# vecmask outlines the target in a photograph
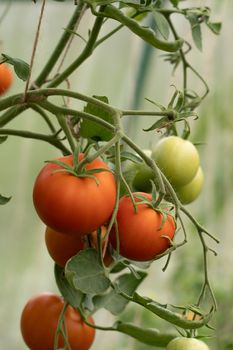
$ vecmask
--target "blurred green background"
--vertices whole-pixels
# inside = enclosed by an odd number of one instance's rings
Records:
[[[212,232],[221,240],[221,244],[217,247],[210,243],[218,252],[218,258],[209,255],[210,278],[215,290],[219,309],[213,323],[216,330],[207,342],[212,350],[233,350],[232,334],[233,330],[233,224],[232,220],[233,200],[233,98],[232,29],[233,2],[229,0],[221,1],[212,1],[194,1],[195,4],[209,4],[213,11],[212,20],[223,22],[222,34],[218,37],[206,30],[203,31],[203,52],[194,49],[189,57],[190,61],[206,79],[210,87],[210,93],[198,111],[199,119],[192,123],[191,141],[204,143],[199,147],[202,165],[205,173],[205,187],[197,201],[189,206],[193,214]],[[44,161],[60,154],[48,144],[11,137],[0,148],[0,193],[13,198],[7,205],[0,208],[0,278],[1,282],[0,295],[1,302],[0,313],[0,349],[11,350],[26,350],[20,334],[19,323],[22,308],[31,295],[47,290],[57,292],[53,274],[53,263],[46,250],[44,242],[44,228],[35,213],[32,202],[32,189],[34,180]],[[126,30],[122,30],[117,35],[97,49],[94,54],[70,79],[71,89],[90,95],[107,95],[113,105],[128,109],[134,107],[151,109],[150,105],[144,98],[150,98],[166,105],[174,91],[170,84],[180,87],[180,70],[172,76],[170,66],[162,60],[161,53],[155,50],[150,51],[139,39],[135,38]],[[150,275],[140,288],[142,293],[159,301],[174,304],[192,303],[196,300],[202,279],[202,256],[200,244],[191,226],[189,232],[189,243],[174,254],[166,274],[161,271],[164,261],[155,262],[150,269]],[[41,2],[35,4],[31,1],[12,1],[8,13],[0,22],[0,52],[29,61],[38,20]],[[46,5],[33,74],[36,76],[63,30],[73,10],[73,2],[57,2],[49,0]],[[105,334],[98,331],[92,349],[120,350],[144,350],[152,348],[136,342],[132,339],[115,333]],[[149,148],[160,136],[152,132],[146,133],[141,130],[150,125],[152,120],[135,117],[130,117],[126,122],[126,127],[131,137],[144,148]],[[129,305],[123,317],[139,325],[168,329],[168,325],[140,309]],[[37,116],[30,111],[19,116],[9,127],[21,128],[40,131],[46,130]],[[82,39],[74,37],[73,48],[67,58],[66,64],[76,57],[83,46]],[[113,320],[111,315],[103,311],[95,316],[96,322],[105,325],[111,324]],[[23,91],[24,83],[16,79],[8,95]],[[85,37],[92,19],[89,14],[81,24],[81,32]],[[186,38],[190,39],[186,24],[182,21],[178,22],[179,30]],[[146,51],[149,56],[147,63],[143,65],[144,79],[139,76],[141,61]],[[190,76],[190,80],[194,89],[201,91],[202,85]],[[0,1],[0,16],[4,13],[8,2]],[[106,31],[111,27],[112,23],[107,22],[105,26]]]

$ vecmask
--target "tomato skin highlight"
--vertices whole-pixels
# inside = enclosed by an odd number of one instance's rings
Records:
[[[31,350],[54,350],[54,345],[56,329],[58,324],[59,317],[64,306],[64,302],[63,298],[53,293],[46,292],[34,296],[27,302],[22,312],[20,324],[21,326],[21,331],[24,341]],[[78,311],[69,305],[68,306],[65,313],[65,321],[69,343],[72,350],[88,350],[94,341],[95,333],[95,329],[88,326],[84,323]],[[64,340],[61,335],[59,335],[58,348],[64,348]],[[93,318],[89,316],[88,321],[94,324]]]
[[[166,350],[209,350],[209,347],[202,341],[198,339],[194,338],[177,337],[170,341],[166,348]]]
[[[3,63],[1,64],[0,65],[0,95],[2,95],[6,92],[8,91],[12,84],[13,80],[13,74],[11,70],[8,66],[7,64]]]
[[[63,168],[61,166],[53,163],[48,163],[42,168],[35,181],[33,192],[33,202],[38,215],[45,224],[54,230],[62,233],[80,235],[84,235],[90,233],[100,227],[108,220],[112,213],[115,205],[116,195],[116,187],[114,175],[109,170],[108,166],[100,159],[96,159],[84,167],[88,170],[101,168],[107,170],[92,174],[96,179],[88,177],[77,177],[65,171],[57,171]],[[73,156],[71,155],[57,159],[71,166],[73,165]],[[79,161],[83,159],[84,155],[80,153]]]
[[[137,212],[135,212],[133,204],[129,196],[123,196],[119,202],[119,207],[117,215],[117,222],[120,247],[120,254],[124,257],[132,260],[141,261],[147,261],[151,260],[168,249],[171,245],[170,240],[172,240],[174,236],[176,228],[176,225],[172,215],[168,214],[163,225],[162,222],[163,217],[161,213],[151,208],[145,204],[137,204]],[[151,194],[140,192],[133,193],[136,203],[140,201],[136,196],[139,195],[151,201],[152,199]],[[110,241],[115,249],[117,245],[115,228],[113,228],[110,237]],[[167,236],[168,238],[161,236]]]

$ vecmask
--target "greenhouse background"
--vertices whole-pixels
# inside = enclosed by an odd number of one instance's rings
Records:
[[[191,141],[197,143],[205,176],[205,185],[202,194],[189,208],[203,224],[221,240],[220,246],[212,247],[218,251],[218,257],[210,256],[209,262],[211,282],[215,290],[218,303],[218,312],[212,324],[215,329],[214,337],[206,340],[212,350],[233,350],[232,332],[233,328],[233,253],[233,224],[232,220],[233,200],[233,103],[232,25],[233,1],[194,1],[200,5],[209,4],[213,11],[212,16],[214,20],[223,22],[221,36],[216,36],[207,29],[203,31],[203,53],[194,48],[190,57],[191,62],[206,79],[211,90],[198,112],[199,119],[192,122]],[[9,140],[0,146],[0,192],[12,197],[11,201],[0,209],[0,278],[1,282],[0,295],[1,302],[0,313],[0,348],[8,350],[22,350],[27,349],[21,337],[19,323],[21,311],[26,301],[34,294],[47,290],[57,292],[53,271],[53,263],[47,252],[44,242],[44,228],[36,215],[32,202],[32,191],[34,180],[44,161],[58,155],[57,150],[46,144],[9,136]],[[129,31],[125,29],[115,35],[113,39],[103,44],[70,79],[72,89],[90,95],[106,95],[114,106],[125,108],[148,108],[152,107],[145,98],[152,99],[166,106],[174,90],[173,84],[179,88],[179,70],[172,76],[172,68],[163,59],[161,52],[150,49],[138,39],[132,37]],[[152,264],[149,275],[140,288],[144,295],[155,298],[163,303],[192,303],[203,279],[200,270],[202,263],[202,249],[190,226],[191,237],[189,243],[182,249],[175,253],[166,273],[162,272],[164,260]],[[0,52],[29,62],[40,9],[40,1],[35,4],[31,1],[11,1],[7,14],[0,22]],[[73,2],[57,2],[48,0],[46,6],[33,73],[34,78],[53,48],[53,44],[59,37],[73,9]],[[146,350],[152,348],[123,335],[98,331],[92,349],[120,350]],[[128,117],[125,127],[136,143],[146,149],[151,148],[161,136],[154,131],[146,133],[142,130],[151,125],[152,118]],[[144,311],[129,305],[121,317],[138,325],[167,329],[167,323],[162,322]],[[35,114],[30,110],[19,117],[10,125],[19,128],[43,131],[43,127]],[[79,37],[74,37],[73,49],[68,56],[66,64],[80,52],[83,44]],[[102,311],[95,315],[96,323],[111,324],[114,319],[109,313]],[[10,94],[24,91],[24,83],[16,78]],[[86,16],[86,23],[82,22],[81,33],[86,36],[91,17]],[[0,18],[8,5],[8,1],[0,1]],[[186,23],[180,21],[179,26],[180,33],[187,33]],[[197,90],[203,88],[199,81],[193,79],[192,84]],[[106,25],[106,31],[113,23],[109,21]]]

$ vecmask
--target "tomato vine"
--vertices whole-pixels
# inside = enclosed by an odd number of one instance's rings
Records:
[[[78,309],[87,325],[100,330],[121,332],[147,344],[165,347],[178,334],[165,334],[156,329],[145,329],[133,324],[118,321],[112,326],[105,326],[96,325],[88,321],[88,317],[104,307],[117,316],[122,312],[128,303],[137,304],[162,319],[192,335],[196,335],[196,329],[208,326],[217,307],[215,296],[210,283],[208,272],[208,253],[217,254],[206,242],[206,236],[215,243],[219,243],[218,239],[198,222],[178,197],[175,189],[155,160],[146,154],[127,134],[123,125],[123,120],[128,117],[140,116],[144,118],[159,117],[145,132],[164,130],[164,136],[177,135],[185,139],[189,137],[190,129],[189,118],[196,117],[196,110],[210,90],[204,78],[187,60],[187,55],[191,48],[190,43],[180,37],[172,18],[173,15],[183,16],[190,23],[193,39],[198,49],[202,49],[201,32],[201,25],[205,24],[217,35],[221,25],[210,21],[210,9],[206,7],[183,7],[182,1],[155,1],[124,0],[120,1],[102,0],[80,0],[74,6],[74,11],[62,35],[38,76],[31,82],[33,67],[44,11],[46,11],[46,1],[42,2],[30,66],[20,59],[3,54],[0,64],[8,64],[13,66],[16,75],[25,82],[25,89],[22,93],[0,98],[0,142],[7,142],[7,137],[16,136],[45,142],[54,147],[65,156],[73,154],[76,162],[62,169],[79,178],[85,177],[94,178],[96,173],[81,172],[87,165],[101,157],[110,165],[110,172],[114,174],[116,186],[116,197],[114,207],[111,211],[111,217],[104,223],[107,227],[104,239],[99,233],[97,249],[91,247],[80,251],[66,263],[64,269],[55,264],[55,276],[58,288],[66,303],[59,319],[54,348],[58,349],[58,337],[61,332],[69,349],[69,339],[63,329],[64,315],[68,304]],[[169,203],[178,226],[183,235],[182,240],[178,231],[173,239],[169,239],[169,248],[154,257],[146,266],[167,255],[166,269],[175,250],[181,248],[188,240],[188,234],[184,220],[185,216],[194,226],[203,250],[203,285],[198,298],[194,305],[201,318],[189,320],[177,310],[186,310],[190,307],[173,307],[169,304],[163,305],[152,299],[140,295],[135,291],[147,275],[144,265],[121,256],[118,223],[119,202],[123,194],[131,198],[137,216],[138,203],[134,198],[132,184],[127,179],[124,169],[124,161],[145,163],[152,171],[152,191],[154,211]],[[165,52],[164,59],[172,64],[175,70],[181,64],[183,81],[181,90],[176,89],[166,107],[157,102],[149,100],[153,106],[152,110],[123,109],[111,105],[106,97],[88,96],[70,89],[59,88],[60,84],[66,81],[95,51],[106,40],[110,40],[112,36],[124,27],[142,40],[154,48]],[[87,39],[82,38],[85,44],[83,50],[68,67],[61,71],[67,53],[72,47],[72,41],[75,35],[80,36],[78,32],[79,26],[87,11],[91,12],[94,22]],[[27,110],[33,110],[47,126],[47,134],[5,127],[14,119],[22,114]],[[116,248],[110,247],[112,260],[109,266],[105,266],[104,257],[109,244],[109,237],[114,227],[116,235]],[[188,71],[192,72],[204,86],[204,91],[201,95],[189,86]],[[100,33],[105,22],[110,20],[117,22],[117,26],[101,37]],[[153,16],[156,30],[143,26],[140,17]],[[80,101],[86,105],[83,110],[70,108],[70,99]],[[209,294],[208,311],[202,311],[202,304],[205,299],[206,290]],[[0,195],[0,205],[6,204],[10,199]],[[61,60],[57,73],[52,76],[55,66]],[[51,101],[54,96],[61,98],[62,103]],[[80,150],[85,157],[80,161],[77,155]],[[177,127],[177,123],[184,123],[181,132]],[[114,271],[121,272],[121,276],[115,277]],[[173,40],[169,41],[169,33],[173,35]],[[166,222],[165,211],[161,209]],[[101,174],[105,169],[99,168]],[[81,232],[86,235],[92,232]],[[97,188],[100,183],[96,180]],[[165,234],[163,239],[168,239]]]

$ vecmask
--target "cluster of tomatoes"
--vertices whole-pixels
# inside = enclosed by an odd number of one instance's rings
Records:
[[[104,265],[109,266],[114,260],[110,253],[115,249],[125,258],[138,261],[146,261],[154,259],[157,255],[162,253],[170,247],[176,228],[175,220],[168,210],[164,213],[153,207],[152,195],[144,192],[134,192],[132,196],[126,195],[120,198],[116,218],[116,223],[112,228],[109,237],[106,237],[107,226],[116,206],[117,188],[115,177],[108,165],[102,160],[98,158],[90,162],[85,162],[85,155],[81,152],[76,161],[72,155],[62,157],[46,164],[36,178],[33,191],[33,201],[37,214],[46,226],[45,233],[45,240],[48,251],[53,260],[60,266],[64,267],[69,259],[80,251],[88,247],[97,248],[97,232],[101,232],[102,247],[106,245],[108,249],[104,249]],[[24,308],[21,318],[21,329],[24,340],[31,350],[43,349],[53,349],[57,327],[64,304],[62,297],[49,293],[42,293],[29,300]],[[94,339],[95,329],[85,324],[77,310],[69,306],[65,312],[65,318],[68,340],[72,349],[83,350],[88,350]],[[64,346],[64,339],[60,333],[58,340],[58,347]],[[91,316],[88,322],[94,325],[94,321]],[[80,167],[82,161],[84,165]]]
[[[170,136],[160,140],[151,151],[147,150],[148,154],[156,163],[172,185],[178,197],[183,204],[188,204],[194,201],[198,197],[202,190],[204,181],[204,175],[200,163],[199,154],[197,149],[189,140],[185,140],[177,136]],[[132,184],[135,189],[140,191],[151,192],[151,181],[154,176],[152,169],[144,163],[136,164],[130,166],[129,171],[134,173],[132,180]]]
[[[114,174],[106,162],[99,158],[89,161],[85,158],[85,154],[80,153],[77,157],[73,155],[65,156],[47,163],[42,169],[36,178],[33,191],[33,201],[37,214],[46,226],[45,233],[45,241],[49,254],[58,266],[64,267],[69,259],[83,249],[90,248],[99,249],[97,237],[100,233],[104,266],[114,265],[114,257],[112,253],[115,249],[124,258],[136,261],[151,261],[167,250],[172,244],[176,229],[176,222],[168,206],[163,210],[155,206],[153,195],[144,191],[136,191],[123,196],[117,202],[117,186]],[[65,303],[62,297],[51,293],[43,293],[31,298],[24,307],[21,318],[21,329],[24,340],[30,349],[35,350],[43,348],[53,349],[56,338],[58,348],[65,346],[65,338],[61,331],[57,334],[59,322]],[[154,149],[151,156],[175,189],[181,201],[187,202],[182,195],[184,187],[191,186],[201,171],[198,152],[192,143],[175,136],[171,136],[161,140]],[[64,310],[64,320],[66,325],[67,339],[72,350],[88,350],[94,341],[95,333],[94,319],[89,315],[87,326],[78,311],[70,305]],[[115,222],[107,238],[107,226],[117,207]],[[138,170],[134,175],[133,187],[137,187],[134,182],[138,177]],[[147,180],[150,185],[151,168]],[[170,345],[169,350],[174,348]]]

